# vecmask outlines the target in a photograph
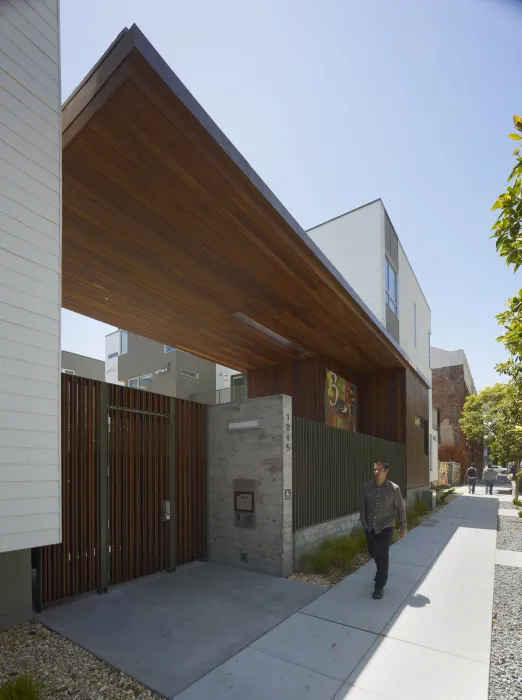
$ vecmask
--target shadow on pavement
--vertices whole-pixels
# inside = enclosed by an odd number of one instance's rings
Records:
[[[431,517],[435,523],[425,523],[411,532],[423,527],[431,534],[447,520],[458,519],[458,524],[420,580],[403,602],[335,696],[334,700],[397,700],[425,697],[458,700],[462,698],[486,698],[489,684],[489,663],[495,554],[498,502],[495,496],[466,495],[460,496]],[[393,559],[390,565],[390,576],[394,570]],[[442,674],[433,673],[437,669],[443,669]]]

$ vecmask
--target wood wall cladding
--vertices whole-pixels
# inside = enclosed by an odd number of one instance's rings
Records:
[[[242,371],[290,363],[304,356],[330,356],[362,372],[405,366],[405,359],[382,330],[361,307],[349,289],[315,253],[303,231],[198,104],[136,27],[124,31],[63,108],[63,307]],[[280,342],[246,321],[245,317],[290,341]]]
[[[428,420],[429,402],[428,389],[424,382],[411,371],[405,370],[406,401],[406,433],[407,455],[407,478],[408,488],[414,488],[429,485],[429,457],[425,449],[425,439],[424,430],[416,425],[415,418],[419,417]],[[430,436],[428,434],[428,443]]]
[[[319,422],[325,422],[325,393],[326,369],[331,370],[344,379],[355,384],[357,388],[357,432],[392,441],[404,443],[406,439],[405,422],[405,370],[392,370],[371,374],[362,374],[348,367],[333,358],[317,357],[273,367],[262,368],[248,373],[248,398],[254,398],[278,394],[286,394],[292,397],[293,415],[302,418]]]
[[[406,442],[405,417],[405,370],[391,370],[368,375],[362,375],[360,382],[360,389],[357,394],[360,398],[360,429],[363,433],[384,439],[402,443]]]
[[[294,416],[324,423],[325,419],[325,380],[326,362],[324,357],[318,357],[274,366],[266,367],[248,372],[248,398],[255,398],[281,394],[285,394],[292,397],[292,410]]]

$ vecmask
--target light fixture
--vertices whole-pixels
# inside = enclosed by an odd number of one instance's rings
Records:
[[[260,422],[256,419],[252,420],[233,421],[228,423],[228,430],[245,430],[258,428]]]
[[[237,311],[233,316],[266,336],[276,342],[287,347],[295,346],[293,342],[285,338],[242,313]]]

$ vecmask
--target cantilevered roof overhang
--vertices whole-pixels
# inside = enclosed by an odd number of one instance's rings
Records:
[[[411,366],[401,349],[190,94],[137,27],[125,29],[63,107],[63,307],[239,370],[247,370],[315,355],[330,356],[361,372]]]

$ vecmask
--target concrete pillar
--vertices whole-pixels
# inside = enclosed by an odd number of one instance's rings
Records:
[[[0,629],[4,629],[32,618],[33,614],[32,605],[32,582],[31,553],[30,549],[0,553]]]
[[[208,407],[208,557],[210,561],[249,569],[277,576],[286,576],[293,570],[292,493],[292,419],[291,398],[287,396],[273,396]]]

